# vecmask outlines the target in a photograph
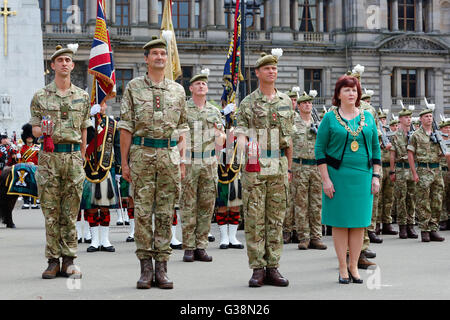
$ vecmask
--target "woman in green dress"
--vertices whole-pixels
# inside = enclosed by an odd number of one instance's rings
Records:
[[[333,226],[333,240],[339,263],[339,283],[349,283],[351,278],[356,283],[362,283],[358,271],[357,264],[363,242],[364,229],[370,225],[372,213],[373,195],[379,191],[379,182],[381,166],[381,153],[378,138],[378,133],[374,118],[368,111],[363,111],[360,107],[361,89],[358,79],[352,76],[342,76],[336,84],[333,102],[334,107],[324,117],[319,127],[315,148],[315,154],[323,185],[322,210],[322,224]],[[346,259],[347,249],[349,253],[349,259],[348,266]]]

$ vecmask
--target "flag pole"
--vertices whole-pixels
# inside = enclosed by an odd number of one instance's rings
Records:
[[[245,52],[246,30],[246,20],[245,1],[243,0],[240,2],[241,8],[241,44],[240,61],[241,67],[240,69],[244,76],[244,80],[239,82],[239,103],[245,98],[246,94],[246,83],[245,56]]]

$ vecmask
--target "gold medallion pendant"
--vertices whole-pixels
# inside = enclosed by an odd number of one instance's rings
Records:
[[[359,145],[357,141],[355,139],[351,144],[351,149],[354,153],[355,152],[359,149]]]

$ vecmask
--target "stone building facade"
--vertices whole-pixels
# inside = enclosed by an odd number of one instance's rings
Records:
[[[450,0],[248,0],[247,29],[245,51],[246,68],[244,74],[248,90],[254,90],[257,84],[252,66],[262,51],[270,52],[271,48],[282,48],[285,52],[279,63],[278,88],[283,91],[299,85],[302,90],[316,89],[319,93],[316,106],[330,105],[336,79],[357,64],[365,65],[365,71],[362,78],[363,87],[374,90],[373,105],[398,111],[400,99],[406,105],[415,105],[417,110],[424,107],[424,96],[431,103],[435,103],[438,113],[450,112]],[[222,92],[222,74],[232,30],[233,16],[231,0],[173,0],[173,20],[183,72],[181,83],[185,86],[190,77],[204,68],[210,68],[210,99],[219,102]],[[154,35],[159,35],[163,0],[106,0],[106,10],[116,66],[118,95],[112,109],[113,114],[118,114],[121,95],[127,82],[134,77],[145,74],[146,67],[144,63],[142,46]],[[76,42],[81,45],[76,59],[77,65],[75,80],[80,87],[89,88],[91,80],[86,71],[96,18],[96,0],[39,0],[44,43],[44,57],[49,58],[56,45]],[[45,66],[49,71],[47,82],[52,77],[48,59]]]

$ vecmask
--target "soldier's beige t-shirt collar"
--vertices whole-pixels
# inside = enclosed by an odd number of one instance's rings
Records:
[[[145,81],[149,87],[159,88],[163,89],[167,89],[168,83],[168,81],[165,77],[164,80],[159,83],[156,83],[151,80],[148,76],[148,74],[146,74],[145,77]]]
[[[58,89],[54,80],[47,86],[47,89],[48,91],[56,93],[59,96]],[[69,90],[71,94],[75,93],[75,88],[72,82]]]
[[[274,98],[270,101],[268,101],[267,97],[263,94],[259,87],[257,88],[257,92],[263,102],[268,102],[273,103],[279,100],[280,98],[280,92],[275,88],[274,88],[276,92]]]

